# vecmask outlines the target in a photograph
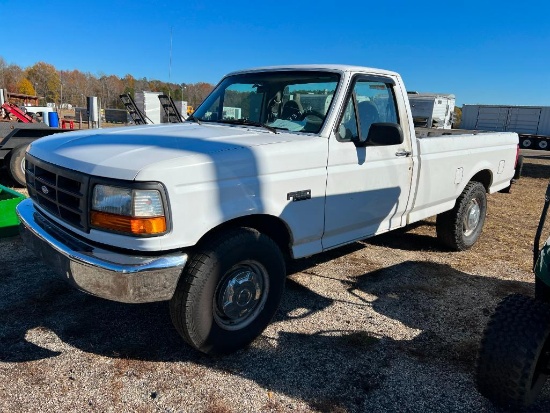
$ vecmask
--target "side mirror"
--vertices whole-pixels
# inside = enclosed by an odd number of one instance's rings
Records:
[[[404,138],[401,126],[396,123],[373,123],[370,127],[368,135],[366,140],[362,142],[356,142],[357,146],[386,146],[403,144]]]

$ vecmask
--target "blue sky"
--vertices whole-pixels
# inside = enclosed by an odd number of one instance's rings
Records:
[[[323,1],[297,0],[293,2],[231,1],[218,2],[97,0],[88,2],[49,1],[42,4],[31,2],[21,7],[21,0],[0,0],[0,16],[4,36],[0,48],[0,55],[9,64],[13,63],[25,68],[39,61],[50,63],[60,70],[78,70],[95,74],[131,75],[178,83],[217,82],[225,73],[242,68],[281,64],[333,63],[376,67],[397,71],[402,75],[409,91],[455,93],[459,105],[468,103],[534,105],[550,105],[550,2],[537,0],[520,2],[458,1]]]

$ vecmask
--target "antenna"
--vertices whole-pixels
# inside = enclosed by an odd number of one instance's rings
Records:
[[[172,57],[172,34],[173,26],[171,26],[170,33],[170,44],[169,63],[169,84],[171,81],[171,75]],[[170,87],[169,89],[169,97],[170,95]]]

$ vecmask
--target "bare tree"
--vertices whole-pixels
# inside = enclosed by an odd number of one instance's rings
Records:
[[[7,66],[3,68],[2,73],[3,71],[3,87],[9,91],[15,91],[19,82],[25,77],[22,69],[17,65],[12,64]]]
[[[87,96],[100,96],[103,107],[122,107],[119,97],[121,93],[129,93],[134,96],[135,92],[146,91],[154,91],[169,94],[176,100],[187,100],[190,105],[196,106],[203,101],[213,88],[211,84],[203,82],[192,84],[186,84],[184,88],[179,84],[164,82],[160,80],[150,80],[146,78],[136,79],[129,73],[122,78],[112,75],[101,73],[97,76],[77,70],[58,70],[50,64],[43,62],[39,62],[23,70],[18,65],[8,65],[4,59],[0,56],[0,87],[15,92],[25,78],[30,82],[37,95],[43,98],[44,103],[49,102],[69,103],[75,106],[85,106]],[[25,85],[25,90],[30,90],[29,85]],[[59,102],[62,97],[63,102]]]

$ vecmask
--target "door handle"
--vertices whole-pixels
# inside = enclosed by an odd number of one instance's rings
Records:
[[[406,157],[411,156],[412,152],[411,151],[401,150],[400,150],[395,153],[395,156],[401,157],[405,156]]]

